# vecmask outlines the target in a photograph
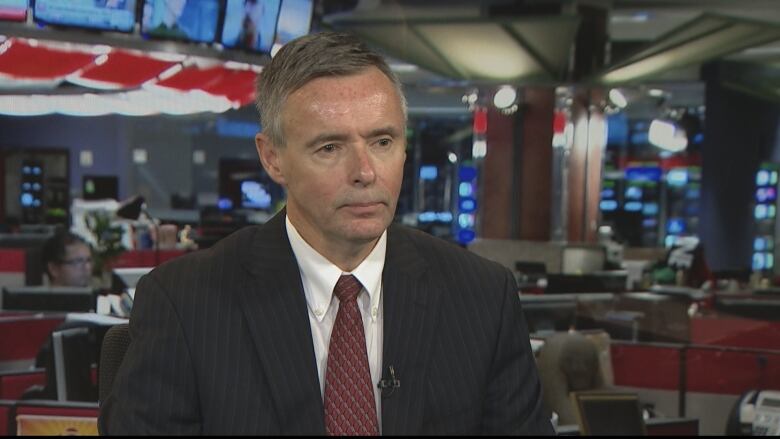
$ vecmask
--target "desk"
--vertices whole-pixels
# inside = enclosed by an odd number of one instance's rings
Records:
[[[697,436],[699,432],[699,423],[698,419],[686,418],[652,418],[645,421],[647,436]],[[556,432],[558,436],[580,436],[578,425],[561,425],[556,428]]]
[[[172,249],[174,250],[160,250],[157,252],[154,250],[133,250],[122,253],[111,267],[118,268],[147,267],[153,267],[182,255],[186,253],[186,250]]]

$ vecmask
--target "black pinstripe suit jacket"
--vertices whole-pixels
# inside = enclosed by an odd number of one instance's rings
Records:
[[[166,263],[144,277],[138,285],[130,323],[131,344],[109,395],[102,404],[98,425],[102,434],[325,434],[323,408],[307,309],[298,267],[285,232],[283,212],[264,225],[240,230],[213,247]],[[513,277],[507,269],[424,233],[393,225],[389,228],[386,261],[383,274],[384,326],[383,371],[392,365],[402,385],[382,401],[383,435],[553,433],[540,402],[541,390]]]

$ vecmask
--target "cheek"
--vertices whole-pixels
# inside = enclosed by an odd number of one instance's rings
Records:
[[[332,199],[336,197],[340,187],[335,178],[314,178],[311,174],[305,178],[300,174],[297,179],[292,181],[298,182],[289,188],[296,194],[298,199],[307,201],[308,207],[317,210],[321,206],[329,206]]]

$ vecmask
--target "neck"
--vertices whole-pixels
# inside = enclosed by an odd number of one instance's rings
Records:
[[[374,248],[379,238],[359,246],[353,246],[349,245],[345,246],[333,245],[330,246],[326,245],[322,247],[316,247],[310,243],[314,249],[339,268],[345,272],[351,272],[365,260]]]
[[[347,241],[330,239],[326,236],[317,233],[312,229],[289,215],[288,210],[288,218],[298,233],[308,245],[344,272],[351,272],[364,261],[375,247],[381,236],[368,241]]]

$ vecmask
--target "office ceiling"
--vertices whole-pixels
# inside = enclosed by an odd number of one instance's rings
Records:
[[[460,97],[475,87],[486,89],[504,83],[554,86],[585,83],[622,88],[632,104],[630,112],[651,112],[661,105],[669,107],[696,107],[703,103],[703,86],[700,80],[700,65],[711,60],[724,60],[734,65],[730,70],[735,83],[745,82],[758,93],[780,98],[780,0],[321,0],[316,11],[325,28],[347,29],[358,33],[392,60],[391,64],[406,85],[412,112],[462,114],[466,112]],[[214,82],[226,78],[219,66],[222,62],[240,61],[242,70],[269,60],[228,51],[218,53],[201,47],[154,43],[104,35],[3,25],[13,31],[8,36],[47,39],[94,46],[98,42],[122,49],[126,58],[136,54],[184,50],[191,61],[184,62],[179,78],[209,80],[208,87],[196,84],[201,89],[218,88],[219,96],[231,98],[217,106],[243,105],[251,101],[244,90],[224,90]],[[585,17],[575,9],[583,5],[606,11],[606,33],[609,43],[602,66],[582,77],[572,74],[573,54],[580,44],[575,33],[589,17]],[[71,95],[96,84],[85,75],[69,75],[68,80],[50,83],[19,80],[0,82],[0,95],[37,92]],[[219,78],[204,77],[219,69]],[[235,80],[222,81],[235,86]]]
[[[459,86],[463,91],[476,84],[514,83],[519,84],[564,84],[573,82],[571,76],[561,75],[561,63],[569,63],[567,49],[577,46],[571,30],[572,19],[582,21],[568,0],[503,0],[461,1],[429,0],[346,0],[342,1],[325,1],[323,20],[326,26],[354,31],[396,60],[398,74],[414,93],[431,89],[441,92],[443,85],[454,95]],[[638,115],[651,112],[660,105],[671,107],[697,107],[703,104],[703,86],[700,80],[700,68],[703,63],[716,60],[726,60],[743,65],[760,66],[761,75],[752,75],[751,81],[761,83],[761,90],[780,95],[780,0],[583,0],[575,3],[606,9],[609,47],[604,68],[586,78],[575,81],[623,88],[629,98],[637,103],[633,111]],[[526,56],[537,64],[526,71],[512,68],[512,62],[505,62],[507,74],[503,75],[485,67],[492,57],[507,58],[467,47],[484,47],[486,52],[504,44],[508,55],[525,49]],[[534,25],[543,30],[534,34]],[[530,33],[522,34],[521,30],[530,28]]]

